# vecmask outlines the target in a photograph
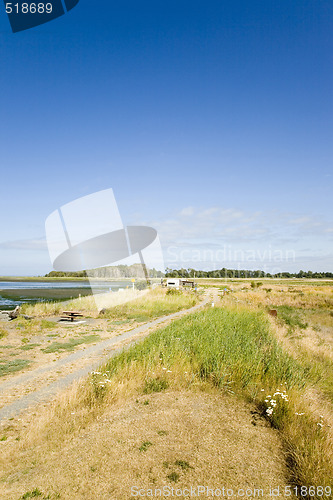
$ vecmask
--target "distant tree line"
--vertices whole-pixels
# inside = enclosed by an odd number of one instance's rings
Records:
[[[83,278],[87,277],[86,271],[74,272],[68,272],[56,271],[52,271],[45,275],[46,278],[50,278],[69,277],[78,277]]]
[[[47,277],[58,278],[67,277],[65,278],[73,277],[86,278],[90,277],[101,278],[134,278],[132,277],[141,278],[145,279],[145,275],[143,267],[141,264],[135,264],[128,266],[129,265],[107,266],[87,271],[74,272],[70,272],[52,271],[44,276]],[[164,273],[153,268],[151,269],[147,269],[150,278],[159,278],[164,277]]]
[[[316,279],[333,278],[333,272],[319,272],[305,271],[301,270],[297,273],[282,272],[275,274],[267,273],[261,270],[240,270],[223,268],[218,270],[206,271],[198,270],[191,268],[186,269],[184,268],[176,269],[166,268],[165,274],[153,268],[147,270],[150,278],[174,277],[185,278],[264,278],[301,278]],[[113,266],[109,266],[88,271],[72,272],[52,271],[44,276],[46,277],[55,278],[69,277],[88,278],[88,277],[109,278],[130,278],[134,277],[141,278],[145,277],[141,264],[134,264],[129,266],[125,265]]]
[[[239,270],[223,268],[219,270],[208,271],[196,270],[192,268],[187,269],[183,268],[179,269],[174,269],[166,268],[166,277],[193,278],[264,278],[262,277],[270,278],[309,278],[314,279],[333,278],[333,272],[316,272],[308,271],[306,272],[301,270],[297,273],[282,272],[275,274],[267,273],[261,270]]]

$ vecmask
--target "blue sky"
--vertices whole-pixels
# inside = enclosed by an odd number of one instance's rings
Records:
[[[330,1],[315,0],[279,1],[225,1],[113,2],[100,0],[97,7],[89,0],[80,0],[79,4],[66,15],[40,27],[13,34],[2,4],[0,12],[0,101],[1,117],[0,275],[44,274],[52,269],[45,243],[44,221],[52,211],[71,200],[109,187],[113,188],[124,223],[151,225],[158,229],[167,265],[210,269],[224,267],[291,271],[306,270],[333,271],[332,159],[333,101],[332,96],[333,6]]]

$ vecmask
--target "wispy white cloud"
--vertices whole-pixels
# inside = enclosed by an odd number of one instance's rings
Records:
[[[250,212],[234,208],[219,207],[199,208],[191,206],[170,214],[167,219],[146,220],[145,224],[155,227],[158,231],[163,248],[172,250],[169,254],[180,256],[179,261],[192,255],[193,259],[193,266],[197,261],[197,267],[204,266],[206,259],[207,267],[211,267],[229,258],[237,268],[236,259],[238,255],[247,269],[251,265],[243,261],[250,258],[253,265],[263,268],[265,264],[279,261],[282,269],[293,266],[303,265],[301,267],[317,269],[316,262],[320,267],[325,265],[325,270],[332,270],[333,266],[332,245],[333,237],[332,222],[316,216],[278,211],[256,211]],[[293,263],[286,264],[291,255]],[[207,258],[212,260],[207,264]]]
[[[0,242],[0,249],[5,250],[19,250],[28,251],[47,250],[47,245],[45,239],[24,239],[22,240],[16,240],[10,241]]]
[[[332,224],[315,216],[307,216],[273,211],[269,212],[246,212],[241,210],[229,208],[213,207],[200,210],[192,207],[187,207],[165,219],[154,220],[145,222],[158,230],[161,237],[166,243],[178,241],[189,242],[193,239],[209,240],[213,243],[217,239],[227,239],[229,243],[262,241],[270,239],[280,243],[297,242],[303,237],[320,236],[326,237],[332,233]]]

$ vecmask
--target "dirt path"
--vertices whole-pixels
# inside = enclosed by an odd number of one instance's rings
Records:
[[[68,387],[73,381],[85,376],[111,357],[122,350],[125,346],[129,346],[150,333],[156,326],[165,324],[184,315],[194,312],[212,300],[208,293],[204,301],[189,309],[185,310],[162,317],[108,339],[104,340],[82,350],[77,351],[56,361],[13,377],[0,383],[1,398],[0,425],[5,425],[7,420],[16,416],[37,404],[48,401],[60,391]]]

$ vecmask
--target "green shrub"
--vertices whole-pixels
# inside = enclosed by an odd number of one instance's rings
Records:
[[[0,339],[5,338],[3,337],[7,336],[7,330],[6,330],[2,328],[0,328]]]
[[[167,380],[166,379],[156,378],[149,378],[145,381],[145,385],[143,391],[146,395],[147,394],[155,392],[160,392],[168,388],[169,385]]]
[[[146,280],[140,280],[135,283],[135,288],[138,290],[142,290],[146,289],[149,285]]]

